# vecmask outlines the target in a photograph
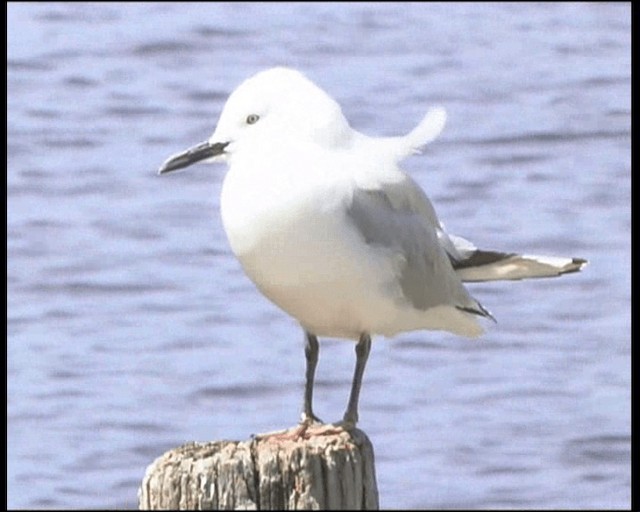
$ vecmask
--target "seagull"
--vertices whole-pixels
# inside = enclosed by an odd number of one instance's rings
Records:
[[[587,264],[586,259],[527,255],[479,249],[466,239],[447,233],[423,189],[398,166],[401,161],[435,139],[444,127],[447,112],[441,107],[431,108],[416,128],[403,137],[370,137],[351,128],[338,103],[298,70],[278,66],[258,73],[243,82],[230,94],[211,138],[165,160],[157,173],[166,174],[202,161],[227,163],[228,168],[221,191],[221,218],[231,249],[249,278],[263,294],[302,326],[305,341],[306,377],[300,425],[322,425],[312,408],[314,378],[319,352],[318,337],[334,337],[355,340],[356,363],[347,407],[339,426],[348,429],[356,428],[362,379],[374,335],[390,336],[413,330],[439,330],[473,338],[483,333],[482,319],[494,320],[490,312],[471,296],[462,282],[472,282],[551,277],[578,271]]]

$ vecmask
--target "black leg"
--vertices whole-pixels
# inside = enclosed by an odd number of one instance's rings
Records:
[[[356,426],[358,419],[358,403],[363,374],[371,347],[371,337],[364,332],[360,337],[355,349],[357,358],[348,406],[343,419],[344,423],[350,426]]]
[[[301,419],[303,423],[308,422],[322,422],[313,413],[312,405],[314,380],[316,367],[318,362],[319,346],[317,338],[315,335],[305,331],[305,346],[306,368],[306,373],[304,397],[303,409]]]

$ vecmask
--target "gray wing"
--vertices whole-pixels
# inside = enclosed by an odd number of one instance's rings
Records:
[[[348,217],[368,245],[385,247],[397,252],[401,256],[402,264],[398,278],[398,283],[407,302],[417,309],[424,310],[440,305],[449,305],[474,314],[490,317],[489,313],[467,292],[456,273],[446,252],[441,245],[438,234],[440,226],[433,208],[423,191],[409,176],[401,182],[381,184],[379,188],[371,189],[356,189],[347,212]]]

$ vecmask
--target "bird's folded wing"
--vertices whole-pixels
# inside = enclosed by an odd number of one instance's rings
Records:
[[[365,243],[370,246],[383,248],[398,264],[396,283],[406,301],[419,311],[442,305],[451,306],[470,313],[490,317],[490,313],[471,297],[452,268],[448,254],[439,242],[438,235],[439,224],[429,200],[414,182],[407,175],[403,181],[394,183],[381,183],[378,189],[356,189],[346,213],[350,222]]]

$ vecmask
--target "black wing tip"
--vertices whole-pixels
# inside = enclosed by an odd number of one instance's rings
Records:
[[[557,275],[560,276],[565,274],[576,273],[581,271],[585,266],[589,264],[589,261],[583,258],[572,258],[571,263],[573,266],[565,270],[560,271]]]
[[[493,322],[497,324],[497,321],[493,315],[485,308],[481,304],[477,302],[477,308],[460,306],[456,306],[457,309],[462,311],[492,320]]]
[[[477,249],[463,260],[455,260],[452,256],[448,254],[454,270],[457,270],[472,267],[477,267],[492,264],[518,255],[515,253],[507,253],[496,251],[492,251]]]

